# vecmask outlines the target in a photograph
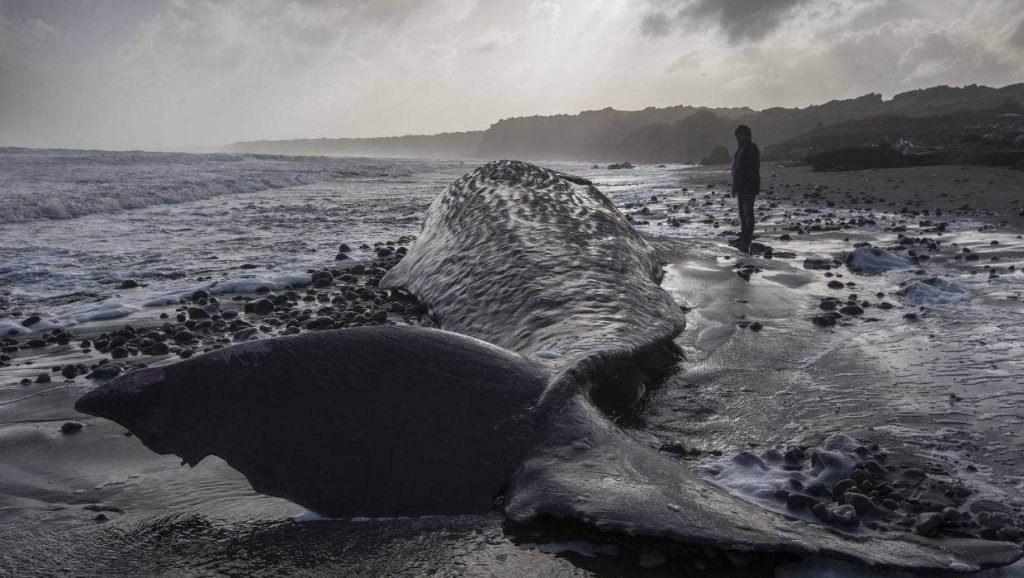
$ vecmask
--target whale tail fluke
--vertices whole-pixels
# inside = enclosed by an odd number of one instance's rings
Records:
[[[175,454],[193,466],[208,455],[218,456],[247,477],[255,491],[285,498],[328,517],[483,513],[491,510],[494,499],[534,440],[529,411],[549,380],[545,369],[519,355],[469,337],[438,330],[403,327],[367,327],[248,342],[172,364],[128,373],[83,396],[75,406],[79,411],[113,420],[128,428],[148,447],[160,454]]]
[[[566,404],[561,414],[551,417],[547,439],[534,448],[513,477],[505,497],[505,514],[514,522],[527,523],[540,518],[579,520],[603,530],[744,551],[771,551],[842,558],[881,568],[921,571],[968,571],[1009,564],[1022,556],[1021,548],[1013,543],[965,539],[932,539],[906,533],[873,537],[844,536],[828,528],[786,518],[740,500],[705,482],[696,472],[629,437],[583,397],[576,397]]]

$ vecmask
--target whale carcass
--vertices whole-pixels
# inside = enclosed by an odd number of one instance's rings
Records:
[[[429,207],[417,245],[380,281],[383,287],[406,289],[420,298],[441,330],[394,326],[345,329],[248,342],[177,363],[128,373],[83,396],[75,406],[81,411],[111,419],[132,430],[150,450],[179,456],[192,466],[208,455],[218,456],[245,475],[256,491],[287,499],[331,517],[477,513],[491,510],[500,494],[504,515],[520,524],[547,517],[578,520],[601,529],[732,549],[776,551],[832,556],[884,568],[964,571],[1011,563],[1022,555],[1016,544],[953,538],[927,538],[905,533],[853,536],[762,510],[707,483],[697,473],[626,435],[607,415],[634,405],[646,386],[677,359],[673,338],[685,327],[681,309],[659,285],[662,269],[656,253],[591,182],[521,162],[491,162],[451,184]]]

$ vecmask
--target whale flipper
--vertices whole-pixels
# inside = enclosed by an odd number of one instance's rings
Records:
[[[600,529],[742,551],[784,551],[806,555],[819,555],[850,560],[875,567],[920,571],[968,571],[1009,564],[1021,557],[1021,548],[1017,544],[970,539],[930,539],[907,533],[861,537],[840,534],[829,528],[789,519],[738,499],[704,481],[698,473],[627,436],[581,396],[572,399],[556,417],[546,439],[533,449],[512,479],[505,500],[505,514],[515,522],[526,523],[544,517],[578,520]]]
[[[217,455],[246,476],[256,492],[285,498],[326,516],[398,516],[487,512],[533,440],[527,412],[545,387],[547,372],[519,355],[469,337],[438,330],[404,327],[375,327],[322,332],[239,344],[167,366],[149,368],[127,374],[91,391],[77,402],[76,410],[114,420],[134,432],[147,447],[161,454],[174,453],[193,466],[208,455]]]

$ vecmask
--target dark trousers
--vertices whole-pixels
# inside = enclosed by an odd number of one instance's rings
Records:
[[[741,224],[741,229],[740,240],[747,243],[752,242],[755,222],[754,207],[756,194],[740,193],[736,195],[738,200],[738,206]]]

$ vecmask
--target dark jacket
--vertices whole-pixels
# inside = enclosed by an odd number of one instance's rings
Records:
[[[733,157],[732,172],[732,194],[758,194],[760,190],[760,151],[756,144],[750,142],[737,150]]]

